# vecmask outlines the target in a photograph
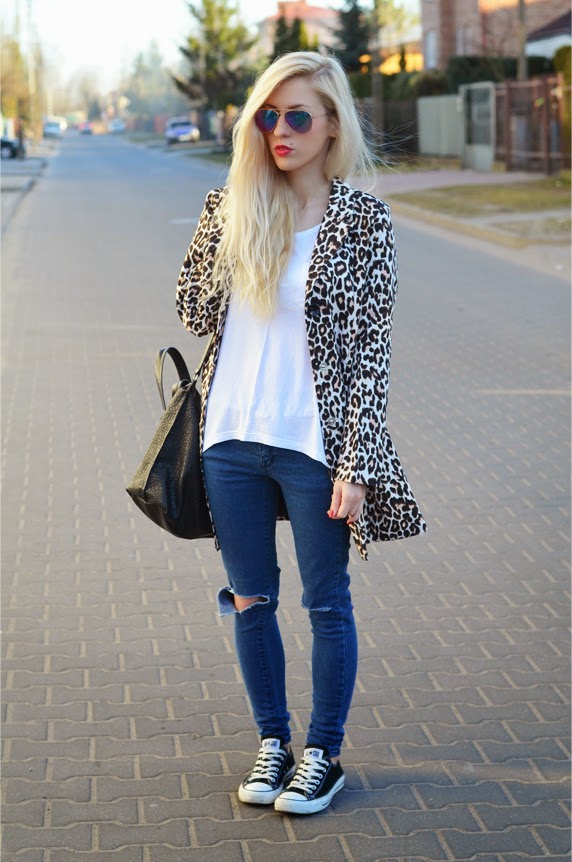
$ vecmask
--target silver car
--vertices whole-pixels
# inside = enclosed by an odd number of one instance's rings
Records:
[[[188,119],[184,118],[173,118],[168,120],[165,129],[165,140],[168,145],[185,142],[197,142],[200,138],[200,132],[197,126],[191,123]]]

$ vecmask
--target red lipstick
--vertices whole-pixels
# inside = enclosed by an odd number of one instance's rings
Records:
[[[279,156],[285,156],[292,152],[292,148],[283,145],[279,145],[275,147],[274,148],[275,153]]]

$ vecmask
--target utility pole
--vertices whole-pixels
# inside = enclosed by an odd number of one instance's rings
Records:
[[[381,44],[382,16],[382,4],[383,0],[374,0],[371,30],[372,54],[371,68],[372,80],[373,120],[373,124],[376,131],[383,137],[384,114],[383,109],[383,83],[382,74],[380,70],[381,64]]]
[[[35,138],[38,135],[40,118],[37,115],[37,90],[36,47],[34,39],[34,30],[32,0],[27,0],[27,62],[28,84],[28,95],[29,109],[28,126]]]
[[[526,11],[525,0],[518,0],[518,55],[517,78],[520,81],[526,81],[528,76],[527,71],[526,42]]]

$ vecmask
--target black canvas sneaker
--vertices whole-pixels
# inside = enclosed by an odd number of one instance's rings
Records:
[[[272,804],[283,790],[286,783],[296,771],[294,756],[292,751],[284,748],[281,740],[277,738],[265,738],[262,742],[255,765],[251,773],[241,784],[238,791],[238,797],[243,802],[253,804]]]
[[[274,804],[275,809],[280,812],[296,814],[311,814],[325,809],[330,803],[334,795],[344,786],[345,778],[340,762],[332,763],[325,749],[309,746],[305,748],[303,757],[293,778],[284,791],[279,795]]]

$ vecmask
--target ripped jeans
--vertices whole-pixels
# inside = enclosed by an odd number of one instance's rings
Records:
[[[203,454],[205,483],[229,584],[219,592],[220,615],[234,614],[237,655],[256,722],[262,737],[274,736],[288,743],[291,739],[286,694],[285,654],[276,615],[280,577],[276,549],[276,523],[278,488],[282,490],[290,519],[303,590],[302,605],[308,611],[313,635],[312,656],[313,709],[306,744],[327,748],[331,756],[339,756],[357,673],[357,639],[347,571],[349,556],[349,529],[344,519],[333,520],[328,517],[333,483],[325,465],[299,452],[252,442],[230,440],[210,446]],[[260,601],[237,613],[232,594],[247,598],[260,597]]]

